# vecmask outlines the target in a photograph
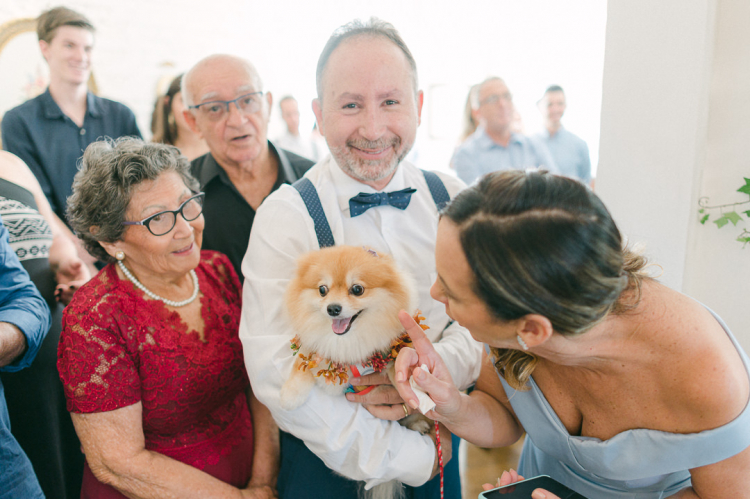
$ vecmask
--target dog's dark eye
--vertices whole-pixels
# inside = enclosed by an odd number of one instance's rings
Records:
[[[361,296],[364,292],[365,291],[364,287],[358,284],[354,284],[350,289],[350,293],[356,296]]]
[[[321,296],[321,297],[325,297],[327,295],[328,291],[328,287],[324,285],[320,285],[322,286],[319,286],[319,292]]]

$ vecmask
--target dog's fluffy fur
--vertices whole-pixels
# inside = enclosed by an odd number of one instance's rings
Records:
[[[413,311],[415,299],[414,287],[411,279],[398,269],[390,256],[376,253],[359,247],[336,246],[305,254],[298,260],[296,273],[287,290],[286,303],[293,329],[299,336],[302,346],[300,353],[307,354],[314,352],[323,357],[342,364],[351,365],[365,361],[376,352],[389,351],[392,340],[404,333],[398,318],[399,310]],[[282,405],[287,409],[296,408],[303,403],[312,387],[313,373],[297,369],[300,362],[297,358],[292,375],[282,389]],[[335,384],[335,390],[341,392],[346,385]],[[320,383],[328,389],[332,386],[319,377]]]
[[[389,351],[391,342],[404,332],[397,315],[401,309],[414,313],[416,306],[416,295],[412,279],[399,270],[391,257],[359,247],[336,246],[305,254],[297,262],[296,273],[287,290],[286,303],[292,327],[299,337],[301,345],[300,354],[307,356],[312,352],[330,360],[347,365],[361,364],[377,352]],[[287,410],[295,409],[304,403],[316,381],[323,389],[341,394],[348,385],[326,383],[323,377],[314,377],[315,369],[305,371],[299,368],[301,363],[298,354],[290,377],[281,389],[281,407]],[[425,433],[431,428],[430,420],[417,413],[401,420],[406,427]],[[397,497],[400,484],[393,482],[376,487],[367,495],[371,497]],[[393,382],[393,362],[386,370]]]

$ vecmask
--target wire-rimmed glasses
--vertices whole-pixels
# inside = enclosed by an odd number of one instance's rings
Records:
[[[232,100],[227,101],[219,100],[206,102],[195,105],[189,106],[189,109],[195,109],[207,117],[212,121],[219,121],[229,114],[229,106],[234,103],[240,113],[249,114],[257,113],[261,106],[261,101],[262,91],[258,91],[242,95]]]

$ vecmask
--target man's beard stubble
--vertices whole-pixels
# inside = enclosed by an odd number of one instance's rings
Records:
[[[383,138],[373,141],[362,139],[349,139],[345,146],[336,147],[331,149],[331,153],[339,166],[348,174],[356,179],[365,182],[379,181],[392,175],[400,163],[408,153],[412,146],[402,147],[401,137],[395,136],[388,139]],[[398,153],[389,160],[385,159],[377,160],[363,160],[357,157],[351,152],[351,148],[367,150],[381,150],[391,146]]]

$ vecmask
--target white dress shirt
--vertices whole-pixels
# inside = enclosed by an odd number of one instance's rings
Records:
[[[435,457],[434,445],[429,437],[407,429],[394,422],[375,418],[360,404],[347,401],[343,395],[330,395],[316,387],[302,406],[292,412],[279,408],[279,392],[294,365],[290,341],[296,334],[289,324],[284,303],[284,292],[294,271],[296,259],[302,254],[319,249],[313,222],[298,192],[285,184],[265,199],[256,214],[242,270],[245,276],[240,334],[244,349],[245,362],[255,395],[272,413],[279,427],[300,439],[333,470],[351,479],[367,481],[367,488],[395,479],[412,486],[423,485],[430,477]],[[372,188],[351,178],[329,156],[305,173],[317,190],[336,243],[367,247],[391,255],[401,268],[411,273],[417,285],[420,308],[430,329],[426,332],[445,362],[458,388],[467,388],[479,375],[482,346],[472,338],[466,329],[450,321],[443,305],[430,297],[429,290],[436,277],[434,254],[438,219],[437,209],[421,171],[406,161],[402,162],[385,190],[390,191],[411,187],[418,189],[405,211],[389,206],[374,207],[354,219],[350,217],[348,200],[360,192],[377,192]],[[464,187],[459,179],[439,173],[451,198]]]

